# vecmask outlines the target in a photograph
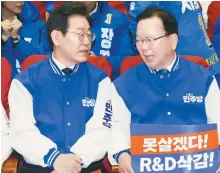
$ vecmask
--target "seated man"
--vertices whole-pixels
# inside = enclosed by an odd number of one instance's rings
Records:
[[[137,20],[137,16],[142,12],[148,7],[152,5],[162,8],[167,11],[168,11],[174,15],[178,23],[178,35],[179,39],[177,47],[177,51],[182,55],[198,56],[202,57],[206,60],[210,67],[211,72],[216,76],[220,75],[220,63],[219,58],[216,53],[207,34],[204,24],[201,10],[199,6],[198,2],[194,1],[138,1],[134,2],[131,2],[130,5],[129,15],[131,19],[129,28],[130,28],[132,35],[135,39]],[[220,87],[220,79],[216,78],[219,85]]]
[[[91,29],[95,36],[92,45],[91,50],[94,55],[98,56],[102,56],[108,59],[111,64],[112,68],[112,79],[116,79],[119,75],[120,65],[124,58],[128,56],[132,56],[133,52],[131,42],[131,38],[129,32],[129,21],[127,16],[114,8],[108,5],[108,2],[85,1],[81,1],[87,8],[88,12],[90,13],[91,19]],[[60,1],[56,2],[51,2],[47,3],[47,7],[48,11],[52,11],[54,7],[60,5]]]
[[[110,153],[119,164],[119,171],[125,173],[132,173],[130,150],[130,123],[151,124],[189,125],[212,123],[218,123],[218,130],[220,133],[220,121],[219,117],[220,107],[220,91],[215,77],[205,68],[180,57],[176,51],[178,40],[178,27],[176,19],[171,13],[156,7],[150,7],[138,16],[138,20],[136,38],[136,46],[144,62],[136,66],[127,72],[114,81],[111,91],[112,99],[112,111],[114,114],[112,130],[112,143],[110,146]]]
[[[1,5],[2,15],[2,19],[1,26],[2,30],[1,39],[2,44],[1,47],[1,55],[7,59],[10,63],[12,67],[13,71],[13,79],[20,71],[20,65],[27,56],[34,54],[51,54],[51,48],[48,42],[46,28],[45,23],[40,20],[38,11],[36,7],[30,2],[26,2],[20,1],[16,2],[4,1]]]
[[[83,171],[86,167],[85,172],[91,172],[101,167],[102,159],[106,154],[109,141],[109,133],[111,125],[111,118],[110,87],[111,81],[103,71],[96,67],[86,62],[89,54],[93,35],[90,30],[89,20],[85,6],[79,3],[74,3],[70,4],[65,4],[55,9],[51,14],[47,22],[48,33],[53,45],[54,52],[51,57],[40,62],[21,72],[12,82],[9,94],[9,101],[11,117],[11,129],[10,138],[12,147],[24,157],[24,163],[21,167],[20,172],[38,172],[77,173]]]

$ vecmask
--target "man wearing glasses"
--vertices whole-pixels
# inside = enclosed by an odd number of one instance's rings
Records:
[[[119,163],[119,173],[134,173],[131,166],[130,145],[130,123],[151,124],[190,125],[212,123],[218,123],[218,129],[220,129],[220,121],[219,117],[220,107],[220,92],[215,77],[206,69],[198,65],[181,58],[176,51],[178,40],[178,27],[176,19],[171,13],[156,7],[149,7],[142,13],[138,17],[137,31],[135,40],[138,51],[144,62],[125,73],[112,83],[111,92],[113,117],[112,136],[112,142],[110,146],[110,155]]]
[[[130,25],[129,27],[133,38],[136,33],[137,16],[142,12],[148,7],[153,5],[164,9],[168,11],[174,15],[177,20],[178,24],[178,39],[179,37],[178,45],[176,50],[181,54],[184,55],[199,56],[203,58],[207,62],[210,67],[210,71],[214,74],[220,87],[220,63],[217,51],[213,41],[213,45],[208,36],[205,25],[203,21],[202,9],[200,7],[198,1],[132,1],[126,3],[129,5],[130,3],[130,8],[128,12],[130,19]]]
[[[108,142],[111,125],[111,117],[110,86],[111,82],[104,72],[86,62],[90,51],[93,35],[90,30],[89,18],[85,6],[76,2],[69,4],[65,4],[59,7],[52,12],[47,22],[47,27],[51,43],[52,42],[54,51],[51,57],[32,66],[28,69],[17,76],[13,81],[10,89],[9,98],[11,122],[11,131],[10,135],[12,147],[23,156],[24,163],[20,168],[20,173],[26,172],[30,173],[35,172],[43,173],[46,172],[67,173],[92,172],[99,169],[105,172],[102,168],[102,160],[107,151]]]

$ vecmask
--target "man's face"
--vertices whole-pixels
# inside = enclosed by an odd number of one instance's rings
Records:
[[[4,5],[6,8],[14,13],[18,14],[22,11],[24,3],[24,1],[20,1],[14,2],[16,1],[12,2],[14,1],[4,1],[4,3],[3,1]]]
[[[62,38],[60,39],[58,48],[64,57],[68,58],[68,61],[70,61],[74,63],[81,63],[87,61],[87,57],[88,58],[91,46],[91,39],[88,37],[92,34],[90,30],[90,26],[86,18],[82,16],[71,16],[70,18],[69,16],[67,31],[66,35],[62,36]]]
[[[173,42],[169,35],[165,36],[166,34],[165,30],[164,29],[163,24],[160,18],[156,17],[150,17],[152,18],[144,19],[138,22],[137,28],[136,39],[136,43],[137,49],[143,60],[147,65],[149,67],[153,69],[159,69],[166,68],[172,61],[173,60],[169,57],[172,57],[173,52],[175,49],[174,43]],[[143,42],[139,41],[144,39],[149,41]],[[160,37],[162,38],[155,40],[153,39]]]

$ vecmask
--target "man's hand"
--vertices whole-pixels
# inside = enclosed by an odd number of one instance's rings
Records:
[[[55,161],[53,167],[54,167],[54,171],[60,173],[77,173],[81,172],[81,159],[78,155],[70,154],[60,154]]]
[[[1,22],[1,26],[3,31],[2,38],[4,41],[7,41],[8,39],[11,35],[12,28],[11,23],[9,20],[5,20]]]
[[[118,161],[119,173],[134,173],[134,172],[131,165],[131,158],[130,154],[127,153],[127,152],[123,152],[125,153],[122,153],[119,157]]]
[[[14,19],[11,24],[12,29],[11,32],[11,37],[13,38],[17,38],[18,37],[18,33],[21,27],[22,27],[22,23],[18,20],[16,16],[15,15]]]

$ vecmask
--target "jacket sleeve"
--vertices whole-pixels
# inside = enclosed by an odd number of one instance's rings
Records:
[[[48,138],[40,133],[40,132],[36,125],[36,121],[33,112],[33,99],[31,94],[24,86],[19,80],[15,79],[12,82],[11,87],[9,93],[10,117],[10,124],[11,122],[10,131],[10,141],[11,145],[17,152],[21,154],[28,163],[45,167],[52,167],[55,160],[60,153],[59,152],[56,144]]]
[[[45,24],[43,24],[42,28],[36,34],[32,39],[30,42],[30,43],[24,40],[24,38],[21,38],[18,43],[15,47],[14,52],[19,56],[17,56],[20,63],[22,63],[26,57],[27,57],[34,54],[39,54],[46,55],[51,54],[52,51],[51,46],[49,43],[48,39],[47,39],[48,37]]]
[[[5,160],[9,157],[12,152],[12,149],[10,145],[9,138],[9,121],[5,111],[1,103],[1,167]]]
[[[219,139],[219,145],[220,143],[220,117],[219,119],[220,111],[220,92],[216,79],[214,78],[208,90],[208,92],[205,99],[205,105],[207,117],[207,120],[209,124],[213,123],[217,123]]]
[[[1,44],[1,57],[7,57],[8,53],[10,55],[13,51],[13,43],[11,39],[9,38],[5,43],[2,39]]]
[[[105,77],[99,84],[98,88],[98,92],[96,101],[92,118],[87,122],[86,127],[85,134],[71,147],[70,151],[80,156],[82,160],[83,164],[84,167],[88,167],[91,163],[99,160],[103,158],[107,152],[108,147],[109,143],[109,138],[112,119],[112,111],[110,97],[110,86],[111,82],[109,78]]]
[[[114,85],[113,83],[111,86],[111,97],[112,103],[113,121],[112,128],[111,132],[109,152],[109,159],[112,165],[116,164],[115,159],[113,159],[113,155],[120,153],[120,152],[125,150],[130,149],[130,128],[131,118],[131,114],[127,107],[126,106],[124,101],[120,95],[118,93]]]

